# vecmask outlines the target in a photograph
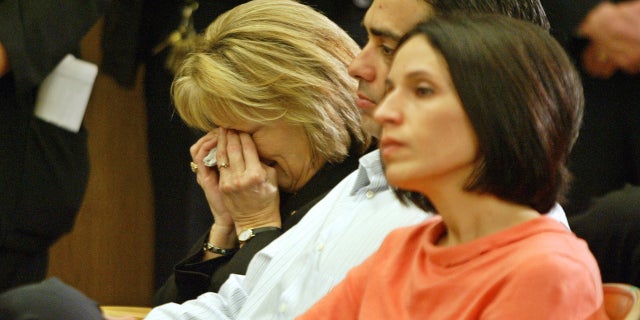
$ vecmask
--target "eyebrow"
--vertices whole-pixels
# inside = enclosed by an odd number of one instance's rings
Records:
[[[387,30],[384,30],[376,28],[371,28],[370,31],[373,35],[380,37],[383,37],[391,39],[395,41],[399,41],[402,36]]]
[[[402,77],[406,79],[413,80],[418,79],[426,77],[426,78],[430,79],[434,76],[431,73],[425,70],[416,70],[410,72],[404,76]],[[391,83],[393,82],[388,76],[385,81],[387,83]]]
[[[434,76],[432,73],[427,70],[416,70],[410,72],[401,78],[406,79],[412,81],[418,80],[422,78],[425,78],[431,82]],[[387,81],[389,81],[389,78],[387,78]]]
[[[432,73],[426,70],[416,70],[408,73],[405,77],[406,78],[412,80],[418,79],[419,78],[426,77],[430,79],[433,77]]]

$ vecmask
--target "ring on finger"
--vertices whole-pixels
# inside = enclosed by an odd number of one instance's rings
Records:
[[[190,164],[191,171],[194,173],[197,173],[198,166],[195,162],[191,161]]]
[[[221,162],[218,167],[221,169],[222,168],[228,168],[229,166],[229,164],[225,162]]]
[[[608,57],[606,53],[602,51],[600,51],[599,53],[598,51],[597,58],[598,62],[603,63],[607,62],[608,61]]]

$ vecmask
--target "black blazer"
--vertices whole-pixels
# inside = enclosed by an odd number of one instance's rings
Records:
[[[86,186],[89,171],[86,132],[72,133],[44,122],[33,116],[37,87],[67,53],[77,53],[80,40],[101,16],[107,1],[68,0],[64,1],[38,1],[0,0],[0,40],[7,51],[12,71],[0,78],[0,250],[37,253],[43,252],[64,233],[69,231],[80,207]]]

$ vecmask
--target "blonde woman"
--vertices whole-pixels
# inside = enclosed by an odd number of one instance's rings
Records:
[[[178,69],[172,88],[172,93],[177,111],[188,125],[208,133],[191,147],[192,167],[208,200],[214,220],[211,230],[196,243],[190,256],[176,267],[175,273],[160,290],[154,300],[154,304],[185,301],[207,291],[217,291],[230,274],[244,274],[253,255],[298,222],[312,206],[349,173],[357,168],[358,158],[372,147],[370,136],[362,129],[360,113],[355,103],[356,81],[349,76],[347,66],[359,51],[357,45],[344,31],[322,14],[298,2],[286,0],[257,0],[240,5],[218,17],[205,31],[194,52],[190,54]],[[204,165],[204,159],[216,147],[217,168]]]

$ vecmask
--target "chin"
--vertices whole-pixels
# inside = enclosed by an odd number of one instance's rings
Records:
[[[282,174],[281,175],[279,171],[276,176],[277,180],[277,185],[279,190],[282,191],[291,193],[296,191],[291,180],[287,175]]]
[[[391,185],[398,188],[404,189],[403,185],[405,185],[405,183],[404,183],[406,179],[401,179],[403,178],[396,176],[398,175],[391,174],[390,175],[388,171],[385,174],[387,180],[389,184],[390,185]]]
[[[405,190],[411,190],[415,183],[415,176],[407,175],[405,170],[397,169],[404,172],[394,172],[393,167],[385,169],[385,175],[389,184],[397,188]]]
[[[289,184],[283,185],[281,185],[283,184],[278,184],[278,189],[281,191],[289,193],[294,193],[298,190],[294,188]]]

